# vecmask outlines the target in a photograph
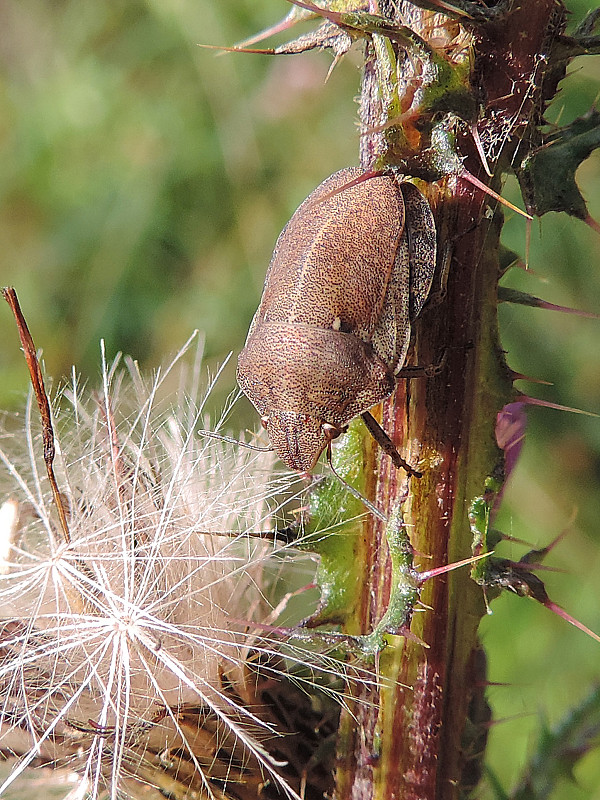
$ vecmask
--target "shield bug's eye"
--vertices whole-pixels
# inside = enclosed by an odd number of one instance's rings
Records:
[[[265,415],[266,416],[261,416],[261,423],[264,429],[265,428],[266,430],[269,420],[269,416]]]
[[[338,437],[343,431],[343,429],[337,426],[333,425],[329,423],[322,423],[322,429],[325,436],[330,441]]]

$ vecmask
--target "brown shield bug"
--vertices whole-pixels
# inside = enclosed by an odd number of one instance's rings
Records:
[[[345,168],[326,179],[298,208],[278,238],[265,281],[261,303],[253,319],[245,345],[238,359],[238,384],[257,409],[279,458],[291,469],[310,472],[321,454],[355,417],[361,414],[371,432],[398,465],[415,475],[367,410],[391,394],[403,366],[410,340],[411,323],[420,312],[429,294],[436,262],[436,234],[434,220],[428,202],[414,185],[389,174],[364,175],[358,168]]]

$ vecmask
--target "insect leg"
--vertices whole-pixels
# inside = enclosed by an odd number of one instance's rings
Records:
[[[422,477],[422,473],[416,470],[407,463],[399,454],[393,442],[371,414],[367,411],[361,415],[364,422],[371,435],[381,448],[390,456],[395,467],[405,469],[408,474],[415,477]]]

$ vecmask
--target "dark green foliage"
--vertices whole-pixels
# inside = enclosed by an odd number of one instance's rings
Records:
[[[543,723],[534,755],[530,760],[528,769],[519,786],[511,795],[511,800],[543,800],[549,797],[560,779],[574,780],[573,769],[577,762],[593,747],[597,744],[600,733],[600,689],[595,688],[583,701],[580,705],[571,711],[552,729]]]
[[[596,686],[578,706],[567,713],[554,728],[550,728],[545,721],[541,721],[541,728],[534,752],[517,787],[508,795],[502,788],[496,774],[487,774],[497,800],[544,800],[554,796],[553,792],[562,783],[566,785],[568,791],[578,791],[574,785],[576,779],[573,773],[574,766],[593,748],[597,745],[600,734],[600,690]]]
[[[526,157],[517,172],[528,211],[539,216],[551,211],[564,212],[585,221],[589,215],[585,201],[576,182],[575,175],[578,168],[600,145],[600,113],[593,109],[583,116],[549,136],[543,145]]]

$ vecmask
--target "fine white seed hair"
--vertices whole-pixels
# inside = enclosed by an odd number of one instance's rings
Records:
[[[260,706],[260,685],[289,671],[290,662],[304,670],[304,695],[310,689],[316,672],[338,678],[344,670],[336,660],[288,643],[284,659],[278,640],[269,633],[278,620],[269,586],[288,562],[289,546],[253,537],[250,532],[269,530],[280,503],[298,497],[303,487],[298,475],[273,471],[273,453],[251,451],[196,434],[209,425],[204,407],[214,381],[201,393],[200,346],[191,368],[183,365],[195,345],[193,336],[168,366],[146,382],[133,361],[107,363],[102,351],[102,388],[97,392],[82,390],[75,375],[52,403],[56,451],[54,467],[68,523],[70,542],[64,540],[43,463],[40,426],[31,397],[22,419],[6,418],[0,437],[0,754],[12,757],[0,776],[0,793],[31,782],[29,766],[48,766],[64,797],[186,797],[189,788],[199,797],[227,798],[227,785],[239,786],[271,780],[286,796],[299,797],[285,777],[285,761],[270,752],[268,743],[277,733],[277,720]],[[313,560],[301,555],[299,569],[307,569],[306,584],[313,580]],[[225,425],[231,402],[212,430]]]

